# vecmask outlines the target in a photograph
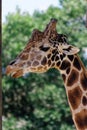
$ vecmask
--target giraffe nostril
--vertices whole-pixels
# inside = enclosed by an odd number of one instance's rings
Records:
[[[17,60],[14,60],[10,62],[9,65],[13,65],[16,61]]]

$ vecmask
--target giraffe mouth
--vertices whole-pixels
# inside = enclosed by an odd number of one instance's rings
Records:
[[[16,68],[18,67],[13,67],[9,65],[10,66],[7,66],[6,70],[6,74],[8,75],[12,75],[10,76],[16,78],[23,76],[23,69],[19,68],[20,67]]]

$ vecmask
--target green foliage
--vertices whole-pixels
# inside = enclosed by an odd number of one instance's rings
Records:
[[[57,7],[50,6],[47,10],[46,12],[42,12],[36,11],[34,12],[33,16],[31,16],[26,12],[27,13],[22,13],[18,8],[16,12],[17,13],[8,14],[7,18],[6,16],[6,21],[3,25],[2,39],[3,41],[3,55],[2,53],[3,59],[2,58],[3,64],[3,77],[2,81],[3,87],[3,116],[4,114],[3,123],[3,130],[70,130],[74,130],[73,124],[69,107],[68,105],[64,87],[63,85],[63,81],[58,71],[54,69],[52,69],[47,72],[43,74],[35,74],[29,73],[26,77],[22,77],[18,79],[14,79],[8,76],[9,77],[6,76],[4,72],[5,68],[9,62],[15,58],[25,46],[28,40],[31,35],[33,29],[37,28],[42,31],[45,27],[46,25],[52,17],[58,19],[57,29],[58,33],[63,33],[68,35],[69,37],[69,42],[79,47],[80,49],[87,46],[87,31],[85,28],[85,24],[83,18],[85,14],[85,2],[81,1],[77,2],[76,0],[71,1],[67,0],[61,0],[61,8]],[[80,53],[80,54],[85,65],[87,65],[87,63],[83,56],[83,53]]]

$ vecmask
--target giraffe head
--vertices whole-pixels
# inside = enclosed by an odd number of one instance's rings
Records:
[[[57,20],[55,19],[51,19],[49,23],[46,27],[44,31],[42,32],[36,29],[33,32],[31,38],[28,43],[27,45],[22,52],[18,55],[16,59],[9,64],[6,69],[6,73],[9,74],[14,77],[19,77],[23,75],[28,72],[33,72],[38,73],[45,72],[50,68],[60,68],[60,65],[64,58],[68,55],[73,55],[77,53],[78,53],[79,49],[78,48],[68,44],[67,40],[67,36],[63,34],[58,34],[56,30],[56,26]]]

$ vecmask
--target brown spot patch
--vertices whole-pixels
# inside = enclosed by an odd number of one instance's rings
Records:
[[[29,58],[31,59],[29,60],[33,60],[35,57],[36,56],[35,53],[31,53]]]
[[[76,69],[81,70],[81,66],[77,58],[75,57],[73,64],[75,68],[78,68]]]
[[[68,95],[69,101],[73,109],[79,108],[77,107],[79,106],[81,102],[82,92],[79,86],[73,89],[68,91]]]
[[[44,70],[47,70],[47,66],[44,66]]]
[[[51,60],[48,60],[48,66],[52,65],[51,64]]]
[[[39,71],[43,69],[43,68],[44,67],[40,66],[37,68]]]
[[[66,75],[62,74],[63,81],[65,82],[66,78]]]
[[[20,67],[23,67],[25,64],[25,62],[21,62],[17,65]]]
[[[33,67],[29,68],[33,71],[35,71],[37,69]]]
[[[72,55],[68,55],[69,60],[72,61],[73,61],[74,56]]]
[[[51,60],[54,61],[55,57],[55,55],[52,55]]]
[[[24,53],[22,54],[21,54],[20,58],[23,60],[27,60],[29,56],[29,54]]]
[[[62,62],[58,61],[56,65],[59,66],[60,66],[60,63]]]
[[[27,63],[28,66],[31,66],[31,62],[29,60]]]
[[[66,73],[69,74],[70,72],[70,67],[66,69]]]
[[[67,86],[71,86],[75,83],[77,82],[79,75],[79,73],[75,70],[73,69],[70,74],[67,81]]]
[[[64,60],[61,65],[60,68],[61,70],[65,70],[66,68],[70,67],[70,63],[66,60]]]
[[[63,55],[60,55],[60,59],[63,60]]]
[[[81,80],[80,78],[82,87],[84,90],[87,90],[87,78],[85,74],[83,72],[81,75]]]
[[[50,58],[51,56],[51,54],[48,54],[47,57]]]
[[[52,67],[56,66],[55,65],[55,63],[52,63]]]
[[[82,101],[83,105],[86,106],[87,104],[87,97],[85,96],[83,96]]]
[[[55,48],[53,51],[52,49],[52,54],[55,54],[57,50]]]
[[[58,61],[59,59],[59,57],[57,55],[55,58],[55,61]]]
[[[46,57],[44,57],[41,62],[42,65],[44,65],[48,62],[47,61]]]
[[[42,56],[40,55],[39,55],[35,58],[38,60],[40,60]]]
[[[38,61],[34,61],[32,65],[32,66],[36,66],[40,64],[39,63]]]
[[[87,109],[83,109],[83,110],[76,114],[75,117],[75,121],[79,130],[86,130],[87,128]]]
[[[29,44],[25,47],[24,51],[25,53],[30,51],[31,47],[30,48]]]

